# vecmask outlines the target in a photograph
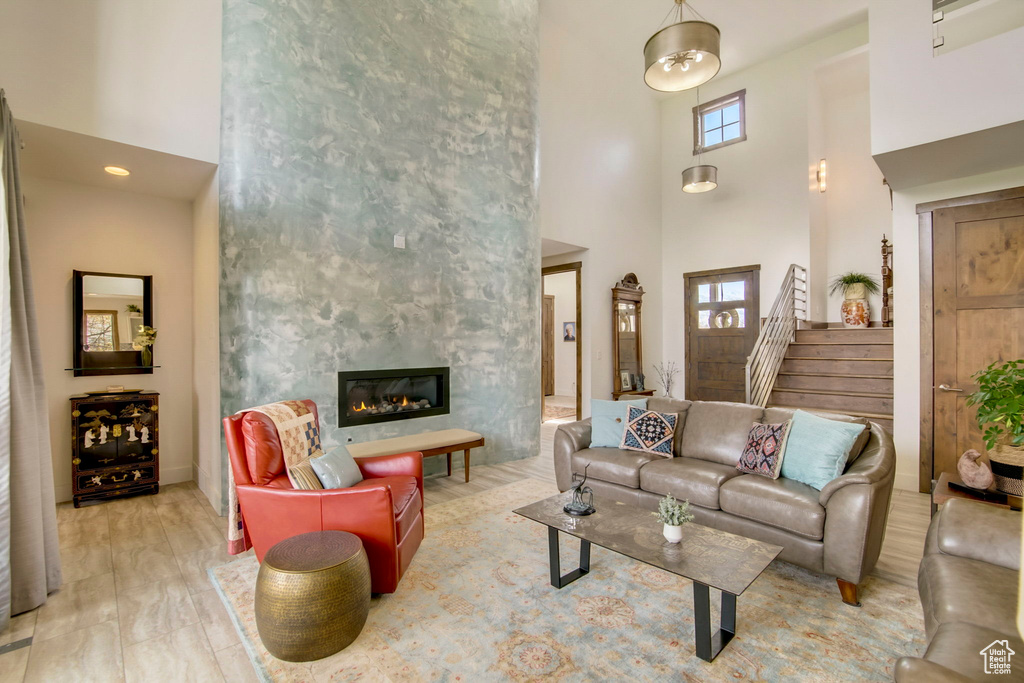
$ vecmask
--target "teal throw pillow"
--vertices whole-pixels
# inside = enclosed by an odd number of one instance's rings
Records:
[[[311,457],[309,461],[316,475],[324,489],[335,489],[348,488],[362,481],[363,478],[357,464],[344,446],[340,446],[319,457]]]
[[[781,476],[805,483],[819,490],[843,473],[850,452],[857,439],[866,428],[863,424],[841,422],[819,417],[797,409],[793,417],[782,463]]]
[[[647,398],[634,400],[620,401],[599,400],[591,399],[592,434],[590,447],[595,448],[605,447],[612,448],[619,448],[625,432],[628,406],[635,406],[646,410],[647,404]]]

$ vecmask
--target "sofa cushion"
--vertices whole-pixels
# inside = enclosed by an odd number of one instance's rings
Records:
[[[870,437],[870,422],[867,418],[809,410],[807,412],[818,417],[845,423],[861,424],[867,427],[854,443],[847,457],[847,467],[855,461],[863,451]],[[792,419],[797,409],[770,407],[765,409],[762,423],[776,423]]]
[[[643,466],[640,472],[640,486],[643,490],[660,495],[672,495],[679,500],[687,500],[692,504],[711,509],[719,509],[719,490],[723,483],[740,474],[735,467],[692,458],[675,458],[671,459],[659,459]]]
[[[592,432],[590,446],[596,448],[603,447],[618,448],[625,430],[628,406],[634,406],[646,409],[647,398],[623,401],[591,400],[591,416]]]
[[[745,474],[724,483],[720,493],[720,504],[723,511],[784,530],[814,540],[822,540],[825,520],[825,510],[818,502],[819,495],[818,491],[803,483],[782,478],[772,479],[757,475]]]
[[[742,472],[778,479],[780,475],[785,446],[791,422],[787,422],[772,424],[756,423],[752,425],[747,442],[736,468]]]
[[[675,456],[681,456],[681,446],[683,431],[688,413],[688,409],[692,405],[692,401],[663,397],[652,397],[648,399],[647,408],[653,410],[664,413],[676,413],[678,417],[677,419],[673,444],[673,451]]]
[[[678,417],[677,413],[661,413],[630,406],[627,410],[627,422],[620,446],[623,450],[646,452],[670,458],[674,457],[673,448],[673,439]]]
[[[735,467],[746,443],[751,424],[760,421],[764,412],[762,408],[745,404],[721,402],[704,402],[696,401],[689,407],[680,452],[682,456],[714,462]]]
[[[932,635],[941,624],[959,622],[990,628],[1009,634],[1016,633],[1016,615],[1018,588],[1018,572],[984,562],[939,553],[924,556],[919,569],[918,581],[927,632]]]
[[[586,467],[586,475],[590,478],[638,489],[640,485],[640,471],[642,467],[653,460],[664,460],[663,456],[648,453],[608,448],[588,448],[571,454],[572,473],[583,475]]]
[[[868,429],[859,423],[846,423],[822,418],[798,409],[793,417],[782,464],[782,476],[808,484],[819,491],[845,471],[850,454],[859,439]]]

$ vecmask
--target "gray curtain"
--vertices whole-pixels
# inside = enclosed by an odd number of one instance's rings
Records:
[[[11,615],[34,609],[45,602],[48,594],[60,587],[62,581],[56,519],[48,417],[29,264],[23,199],[19,174],[20,141],[4,92],[0,89],[0,126],[2,173],[3,215],[0,219],[4,257],[0,303],[0,463],[0,632],[6,627]]]

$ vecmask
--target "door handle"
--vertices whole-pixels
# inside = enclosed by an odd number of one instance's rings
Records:
[[[941,390],[945,392],[962,392],[965,390],[958,388],[953,388],[946,384],[941,384],[937,387]]]

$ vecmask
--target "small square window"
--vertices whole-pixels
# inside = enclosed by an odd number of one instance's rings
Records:
[[[745,89],[737,92],[693,108],[694,142],[694,155],[727,145],[746,140],[745,123]]]

